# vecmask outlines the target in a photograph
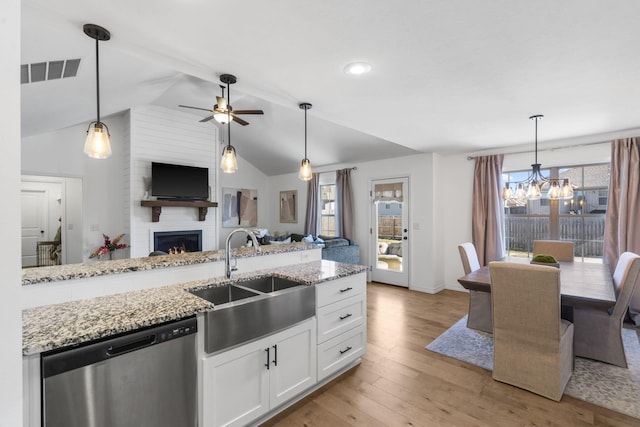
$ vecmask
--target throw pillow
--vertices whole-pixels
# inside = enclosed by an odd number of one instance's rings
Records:
[[[378,254],[386,254],[388,249],[388,244],[385,242],[378,242]]]

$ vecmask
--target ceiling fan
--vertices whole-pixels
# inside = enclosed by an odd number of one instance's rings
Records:
[[[179,107],[201,110],[210,112],[212,114],[199,121],[202,122],[206,122],[214,119],[222,124],[226,124],[231,120],[241,125],[245,126],[249,124],[248,122],[237,116],[238,115],[261,115],[265,113],[261,110],[234,110],[225,97],[225,86],[221,85],[222,93],[222,97],[217,96],[217,104],[211,109],[189,106],[183,105],[179,105]],[[235,76],[228,74],[222,74],[220,77],[221,82],[226,84],[227,95],[230,100],[230,85],[236,83],[237,80]]]

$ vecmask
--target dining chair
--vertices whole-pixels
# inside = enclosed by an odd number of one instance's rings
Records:
[[[556,401],[560,400],[573,371],[573,324],[560,318],[560,270],[554,267],[506,262],[491,262],[489,265],[491,277],[494,339],[494,363],[492,376],[496,380],[516,386]]]
[[[588,358],[627,368],[627,363],[622,338],[622,324],[633,293],[640,279],[640,255],[630,252],[624,252],[619,258],[614,271],[613,278],[616,295],[616,302],[614,306],[608,309],[588,306],[575,306],[573,310],[573,320],[575,328],[574,339],[574,348],[576,356]]]
[[[554,256],[557,261],[565,261],[574,262],[574,243],[570,241],[548,240],[534,240],[533,245],[533,256],[540,254],[546,254]]]
[[[467,321],[467,327],[485,332],[492,333],[493,329],[491,307],[491,296],[489,292],[469,290],[469,307]],[[477,270],[481,267],[479,261],[475,247],[472,242],[466,242],[458,245],[458,247],[465,274],[469,274],[473,271]]]

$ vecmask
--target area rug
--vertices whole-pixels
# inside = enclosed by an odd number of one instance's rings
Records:
[[[575,368],[572,376],[565,390],[565,394],[609,409],[635,417],[640,419],[640,339],[637,330],[630,328],[623,328],[623,340],[629,368],[627,369],[579,357],[575,357]],[[492,335],[471,329],[466,327],[467,316],[465,316],[426,347],[428,350],[438,353],[491,370],[493,366],[493,344]]]

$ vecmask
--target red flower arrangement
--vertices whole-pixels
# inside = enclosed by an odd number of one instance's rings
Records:
[[[99,256],[108,254],[111,255],[115,251],[119,249],[124,249],[130,246],[120,242],[125,234],[123,233],[111,240],[109,236],[103,233],[104,245],[100,247],[91,253],[89,258],[99,257]]]

